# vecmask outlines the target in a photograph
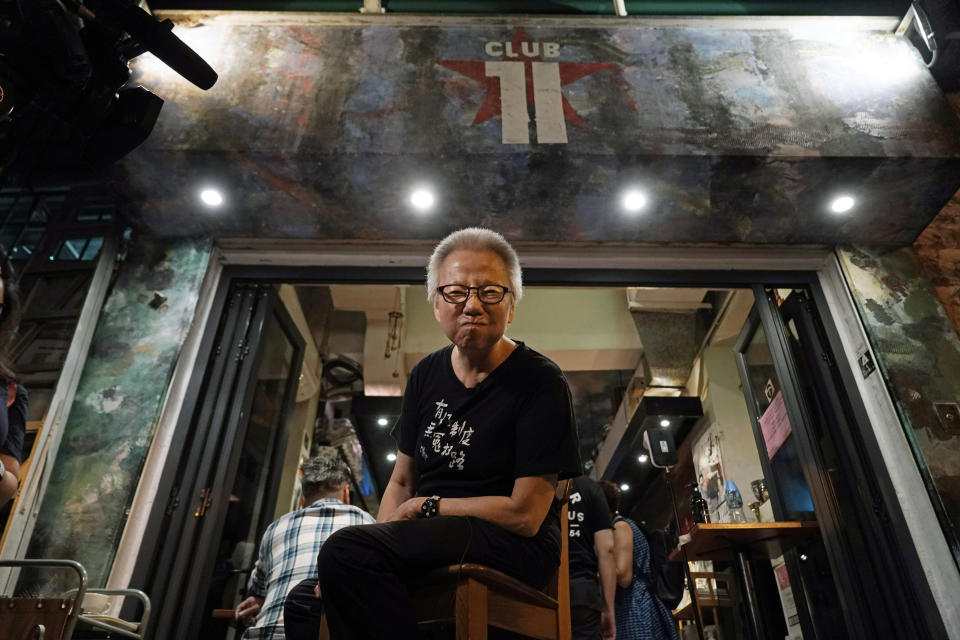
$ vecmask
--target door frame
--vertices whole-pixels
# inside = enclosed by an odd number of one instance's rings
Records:
[[[960,640],[960,610],[953,606],[960,589],[960,574],[941,528],[924,526],[938,520],[890,394],[880,373],[864,377],[856,366],[857,357],[867,352],[876,360],[836,255],[827,248],[762,247],[645,247],[608,245],[586,246],[516,242],[528,285],[748,287],[757,284],[808,287],[822,316],[830,348],[835,355],[869,455],[872,472],[884,494],[894,536],[901,544],[909,577],[926,620],[939,628],[931,629],[933,636]],[[199,296],[196,316],[175,369],[158,428],[110,576],[110,586],[128,586],[146,540],[144,536],[150,508],[167,497],[155,493],[179,418],[190,414],[197,399],[189,381],[205,366],[213,338],[208,320],[219,317],[229,285],[237,279],[258,281],[401,284],[422,283],[426,261],[434,244],[421,242],[371,243],[292,240],[224,239],[217,241]]]
[[[254,316],[252,325],[256,325],[257,338],[256,351],[248,341],[244,348],[252,356],[237,380],[242,402],[232,402],[225,423],[226,429],[225,442],[234,442],[227,456],[222,456],[214,465],[223,472],[212,475],[210,508],[204,520],[196,545],[200,556],[216,551],[223,534],[229,493],[236,475],[245,439],[248,431],[258,373],[265,354],[266,327],[271,320],[277,321],[281,330],[290,341],[293,349],[291,364],[278,418],[281,430],[273,444],[267,462],[281,458],[286,447],[306,343],[276,292],[271,288]],[[204,602],[214,567],[210,562],[201,566],[193,565],[185,572],[189,577],[186,588],[178,598],[187,603]],[[258,538],[262,533],[273,516],[281,468],[275,465],[266,480],[265,496],[257,522]],[[201,617],[210,613],[195,608],[192,620],[184,614],[175,638],[195,638]]]
[[[42,427],[33,446],[33,454],[29,468],[20,482],[20,488],[7,528],[3,546],[0,550],[0,559],[21,559],[25,557],[33,532],[42,499],[49,482],[59,448],[101,312],[105,302],[116,264],[119,242],[115,233],[107,233],[104,239],[67,353]],[[17,572],[3,571],[0,575],[0,592],[12,588],[17,578]]]
[[[229,495],[249,425],[256,381],[265,354],[267,326],[274,321],[293,346],[291,365],[278,416],[281,431],[271,446],[270,459],[275,459],[286,445],[305,345],[303,338],[272,285],[237,283],[230,287],[222,312],[212,328],[216,343],[194,388],[197,401],[193,412],[181,414],[183,421],[175,436],[172,448],[182,454],[168,457],[167,468],[156,491],[169,499],[154,504],[147,533],[142,542],[141,583],[156,602],[150,637],[192,638],[204,614],[202,606],[214,567],[212,561],[221,540]],[[272,518],[276,487],[281,470],[276,466],[268,477],[262,512],[256,524],[260,536],[264,521]]]
[[[876,637],[878,626],[891,631],[897,626],[884,626],[885,605],[868,601],[866,593],[878,578],[877,570],[896,558],[882,558],[869,570],[858,567],[856,556],[843,553],[855,545],[844,531],[843,520],[858,519],[862,528],[881,527],[886,511],[883,506],[876,505],[881,511],[868,521],[860,518],[861,514],[843,511],[826,474],[816,437],[815,399],[802,386],[797,352],[792,350],[778,302],[763,284],[753,285],[755,304],[736,342],[734,353],[765,478],[770,489],[772,507],[777,520],[788,519],[777,479],[772,470],[772,462],[763,452],[764,440],[757,411],[758,400],[751,386],[746,351],[757,331],[762,330],[790,421],[793,426],[794,442],[799,456],[804,478],[821,527],[820,535],[837,588],[836,592],[851,638]],[[814,628],[825,629],[813,620],[810,610],[805,610],[801,603],[807,600],[807,590],[794,587],[793,593],[798,603],[801,626],[806,638],[817,638]],[[837,455],[843,458],[844,466],[860,475],[870,474],[869,464],[857,451],[851,452],[838,442],[835,446]],[[858,418],[851,415],[841,406],[820,409],[838,412],[835,428],[848,427],[854,441],[859,437]],[[891,580],[894,593],[886,593],[890,610],[912,599],[896,580]],[[801,585],[797,550],[791,550],[784,554],[792,585]],[[829,364],[819,363],[827,368],[825,389],[841,392]],[[820,344],[824,360],[833,360],[829,347]],[[924,621],[906,618],[906,626],[925,626]],[[843,481],[851,484],[842,488],[853,491],[859,487],[846,476]],[[821,342],[820,335],[804,336],[801,332],[800,339]],[[905,572],[905,567],[895,566],[893,572]],[[822,371],[810,370],[809,376],[818,376]],[[899,550],[887,548],[885,552],[894,553]],[[885,623],[896,625],[896,618]],[[913,635],[928,634],[914,630]],[[876,495],[876,503],[882,502],[882,498]],[[838,440],[844,436],[838,433],[834,438]],[[804,327],[814,333],[815,327]],[[803,304],[796,299],[792,305]],[[873,494],[872,487],[864,487]],[[820,429],[831,428],[820,424]]]

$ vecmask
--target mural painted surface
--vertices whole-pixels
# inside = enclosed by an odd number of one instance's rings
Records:
[[[952,530],[954,554],[958,554],[960,539],[960,425],[943,424],[934,410],[934,402],[960,402],[960,341],[930,283],[924,276],[915,254],[909,247],[888,251],[849,247],[837,251],[872,344],[877,354],[879,368],[894,392],[896,403],[922,472],[934,484],[942,505],[947,527]]]
[[[924,231],[914,244],[914,248],[919,256],[925,272],[932,281],[954,327],[960,335],[960,190]],[[948,99],[960,119],[960,92],[946,95]]]
[[[420,26],[240,23],[253,17],[205,16],[201,25],[178,28],[181,36],[216,68],[221,78],[212,91],[201,92],[146,55],[137,65],[134,78],[167,100],[152,136],[118,168],[140,222],[154,233],[349,239],[433,239],[466,224],[486,224],[518,240],[626,242],[864,243],[909,245],[960,185],[960,125],[912,46],[888,33],[787,28],[775,30],[627,27],[565,28],[531,25]],[[438,199],[430,215],[417,215],[409,206],[409,193],[416,184],[430,184]],[[859,212],[882,211],[882,215],[831,216],[826,205],[837,194],[853,191]],[[222,188],[227,201],[215,216],[203,211],[196,194],[205,184]],[[643,188],[649,200],[641,215],[625,216],[621,202],[625,189]]]
[[[211,246],[209,241],[186,240],[162,244],[138,237],[134,242],[101,314],[28,551],[28,557],[68,558],[80,561],[88,570],[92,586],[105,583],[152,437],[169,380],[194,313],[200,284],[208,263]],[[156,291],[168,299],[156,308],[150,305]]]
[[[913,246],[920,260],[926,274],[932,283],[956,331],[960,336],[960,192],[957,193],[950,202],[920,236]]]

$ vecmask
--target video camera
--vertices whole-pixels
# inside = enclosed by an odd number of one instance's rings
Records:
[[[164,101],[141,86],[128,86],[130,76],[129,61],[148,51],[196,86],[208,90],[217,81],[217,73],[199,56],[173,34],[170,20],[159,21],[139,7],[136,0],[0,0],[0,184],[25,184],[37,171],[61,176],[86,168],[99,169],[123,157],[149,137]]]

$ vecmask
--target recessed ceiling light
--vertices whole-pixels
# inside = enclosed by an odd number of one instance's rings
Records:
[[[661,419],[660,426],[663,427],[669,427],[671,423],[670,422],[668,419],[663,419],[662,421]]]
[[[625,211],[632,213],[636,213],[642,210],[646,207],[648,200],[646,194],[639,190],[633,189],[625,192],[622,198],[622,205]]]
[[[638,462],[642,463],[646,463],[649,459],[647,454],[642,454],[638,456]]]
[[[217,207],[223,204],[224,199],[223,196],[219,190],[211,188],[206,188],[201,191],[200,198],[203,203],[209,207]]]
[[[620,486],[621,491],[629,491],[630,487],[629,484],[625,483],[622,483]]]
[[[388,461],[392,462],[396,461],[397,457],[396,454],[391,452],[386,457]]]
[[[414,190],[410,196],[410,203],[417,209],[421,211],[426,211],[432,208],[435,202],[435,196],[431,190],[422,187]]]
[[[830,208],[835,213],[844,213],[849,211],[855,206],[855,199],[850,196],[841,196],[834,199],[831,203]]]
[[[386,417],[381,417],[377,420],[377,424],[382,427],[388,425],[388,421]]]

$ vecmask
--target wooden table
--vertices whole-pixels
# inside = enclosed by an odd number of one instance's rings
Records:
[[[732,523],[696,524],[689,533],[691,539],[683,545],[683,551],[678,547],[669,556],[670,560],[683,560],[685,550],[687,560],[726,560],[733,556],[742,582],[741,586],[748,614],[748,625],[754,640],[765,640],[766,636],[758,604],[750,559],[751,553],[758,553],[767,559],[776,557],[818,532],[819,528],[815,521],[795,522]]]

